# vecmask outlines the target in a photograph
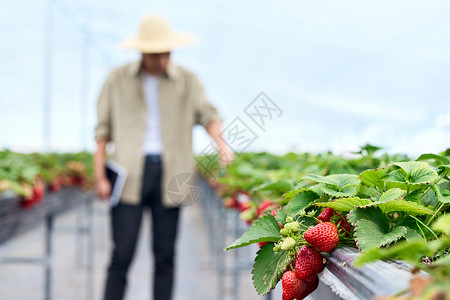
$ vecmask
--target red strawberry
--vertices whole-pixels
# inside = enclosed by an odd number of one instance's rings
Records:
[[[242,212],[250,208],[250,205],[248,201],[244,202],[239,203],[239,207],[238,208],[240,212]]]
[[[283,290],[282,297],[283,300],[292,300],[296,298],[299,294],[303,293],[306,288],[306,285],[303,281],[296,278],[295,272],[291,271],[287,271],[283,274],[282,279],[282,286]]]
[[[321,254],[316,250],[309,246],[304,246],[297,252],[297,257],[295,263],[295,274],[298,279],[305,280],[317,274],[322,271],[323,267],[323,258]]]
[[[273,204],[273,203],[270,199],[266,199],[260,204],[257,210],[257,213],[258,217],[262,216],[266,210],[268,210]]]
[[[258,244],[260,248],[267,244],[269,242],[259,242]]]
[[[339,236],[336,225],[330,222],[323,222],[325,223],[320,223],[309,229],[304,233],[304,239],[314,247],[318,250],[324,252],[330,252],[335,249],[339,241]]]
[[[323,222],[329,222],[334,215],[339,215],[333,208],[329,207],[326,207],[322,212],[317,218]]]
[[[314,291],[317,287],[319,283],[319,280],[317,275],[315,275],[305,280],[304,282],[306,286],[305,290],[296,297],[297,300],[301,300],[305,298]]]
[[[333,216],[338,216],[339,218],[339,222],[338,220],[336,224],[339,228],[339,234],[348,234],[351,232],[351,228],[349,224],[343,216],[330,207],[327,207],[317,218],[323,222],[330,222]]]
[[[236,198],[234,197],[227,197],[223,199],[223,205],[228,208],[235,208],[239,206],[239,204]]]

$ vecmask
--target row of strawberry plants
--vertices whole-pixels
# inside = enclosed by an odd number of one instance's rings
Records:
[[[441,155],[427,154],[420,157],[415,161],[409,161],[402,156],[404,161],[394,162],[388,159],[383,160],[370,158],[375,163],[359,173],[354,172],[358,168],[350,168],[352,159],[341,165],[352,172],[340,172],[326,167],[328,174],[304,174],[304,166],[297,168],[299,176],[291,175],[295,164],[290,160],[288,170],[266,171],[266,183],[263,179],[264,169],[252,170],[245,163],[239,167],[239,160],[214,183],[221,193],[229,197],[236,197],[236,206],[242,210],[241,215],[251,226],[246,233],[227,248],[227,250],[258,243],[262,246],[256,257],[252,273],[255,288],[259,294],[268,293],[282,279],[283,299],[302,299],[317,286],[317,274],[325,267],[320,252],[330,252],[336,247],[347,246],[356,247],[363,253],[356,262],[356,266],[382,258],[400,258],[410,262],[433,275],[434,283],[427,288],[428,293],[435,294],[441,292],[450,294],[444,283],[448,282],[450,269],[448,256],[433,263],[435,258],[444,256],[450,244],[449,234],[450,222],[448,213],[450,204],[449,179],[450,162],[447,151]],[[245,168],[239,174],[233,170]],[[281,179],[273,174],[287,176]],[[427,259],[432,263],[424,264]],[[243,183],[237,184],[240,179]]]
[[[5,193],[12,193],[22,198],[21,203],[24,208],[29,209],[34,205],[43,201],[46,187],[51,192],[55,192],[63,186],[77,186],[86,190],[93,188],[93,175],[92,154],[87,152],[73,153],[50,153],[46,154],[38,153],[31,153],[25,154],[6,150],[0,152],[0,196]]]

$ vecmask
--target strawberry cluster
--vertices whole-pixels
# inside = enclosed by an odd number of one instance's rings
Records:
[[[284,300],[303,299],[315,290],[318,285],[318,275],[323,269],[325,260],[320,252],[330,252],[336,248],[340,239],[340,235],[349,234],[351,229],[345,218],[330,208],[326,208],[317,219],[318,223],[311,227],[307,227],[291,218],[287,218],[285,226],[280,230],[280,234],[284,237],[274,246],[274,252],[283,251],[289,251],[289,254],[292,258],[292,263],[289,270],[284,273],[282,279],[282,286],[283,290],[282,299]]]

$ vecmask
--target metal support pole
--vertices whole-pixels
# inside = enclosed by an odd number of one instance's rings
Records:
[[[84,210],[86,208],[82,206],[77,209],[76,218],[75,232],[76,256],[75,254],[76,265],[80,267],[83,266],[84,258],[84,245],[83,236],[86,232],[87,228],[84,228],[83,222]]]
[[[52,11],[53,9],[51,0],[48,0],[46,9],[45,18],[45,30],[44,37],[45,35],[44,52],[44,69],[43,80],[44,84],[43,91],[43,134],[44,148],[45,152],[49,152],[51,148],[51,102],[52,86],[53,52],[52,54],[53,46],[53,33],[52,35],[53,20]]]
[[[233,284],[234,298],[235,300],[239,300],[239,286],[240,264],[240,258],[239,253],[241,249],[235,249],[233,254],[234,254],[233,278]],[[239,225],[242,221],[236,213],[232,214],[234,230],[233,234],[234,234],[233,240],[237,239],[239,236]]]
[[[45,229],[45,288],[44,286],[45,292],[45,300],[51,300],[52,280],[52,245],[53,223],[53,215],[49,214],[46,218]]]
[[[94,247],[93,224],[93,197],[87,195],[88,198],[86,203],[87,215],[87,264],[86,287],[86,299],[89,300],[93,299],[93,271],[94,251]]]

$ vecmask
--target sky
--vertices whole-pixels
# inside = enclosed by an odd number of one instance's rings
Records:
[[[447,81],[450,63],[450,2],[398,0],[358,1],[317,0],[313,1],[208,1],[204,0],[182,1],[101,0],[97,1],[26,0],[0,3],[0,55],[2,62],[0,76],[0,148],[18,151],[74,151],[95,149],[93,130],[96,120],[96,101],[104,80],[111,69],[138,57],[138,53],[120,48],[118,44],[123,39],[136,33],[139,22],[146,13],[155,12],[165,15],[177,29],[192,33],[198,38],[194,45],[173,51],[172,60],[193,70],[203,82],[209,99],[217,108],[223,118],[225,128],[232,128],[238,118],[254,135],[252,142],[236,151],[305,152],[322,152],[330,150],[340,154],[349,153],[368,143],[383,147],[388,153],[404,153],[414,156],[429,152],[437,153],[449,147],[450,133],[450,86]],[[246,113],[246,108],[258,102],[262,91],[279,110],[261,129]],[[194,147],[195,153],[201,153],[210,142],[202,127],[194,129]],[[49,19],[52,25],[49,31],[45,24]],[[44,60],[50,48],[51,60]],[[50,109],[45,109],[45,100],[50,102]],[[50,130],[45,130],[46,119]],[[46,144],[45,133],[50,137]]]

